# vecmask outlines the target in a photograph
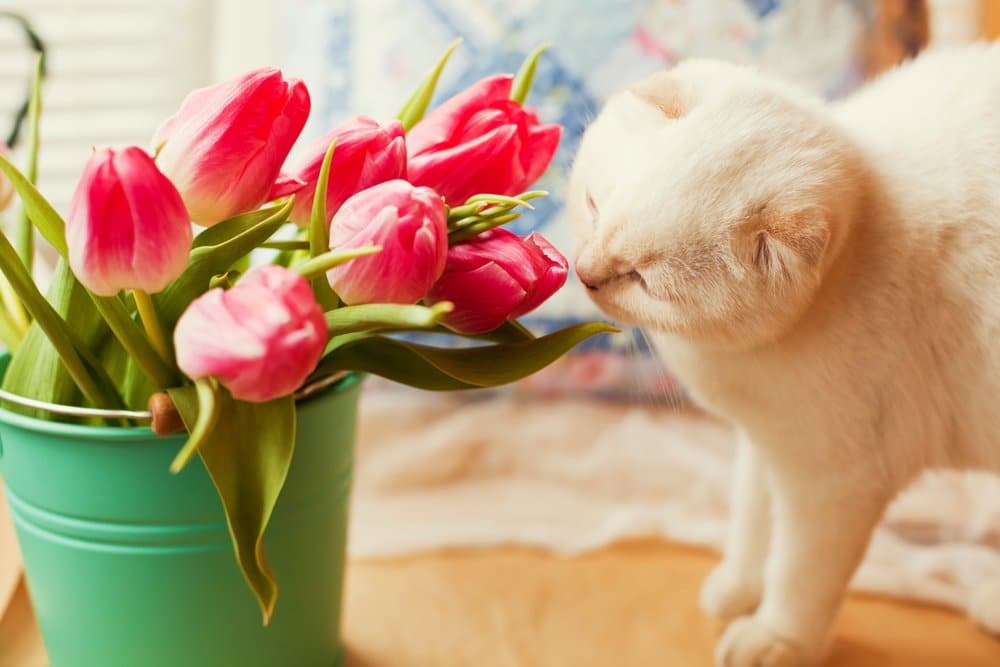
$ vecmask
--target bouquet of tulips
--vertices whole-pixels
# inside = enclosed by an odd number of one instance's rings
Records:
[[[149,408],[158,434],[186,429],[189,435],[171,467],[176,472],[198,453],[220,492],[238,560],[268,619],[278,592],[263,552],[262,536],[293,454],[296,392],[356,370],[428,390],[460,390],[504,384],[534,373],[589,336],[609,330],[605,324],[581,324],[538,338],[515,321],[559,290],[567,276],[567,260],[540,235],[518,236],[502,228],[545,193],[528,189],[546,170],[560,140],[560,126],[541,123],[536,113],[523,107],[541,49],[531,55],[517,74],[485,78],[428,113],[429,102],[453,45],[418,87],[395,120],[383,125],[362,116],[335,128],[305,150],[301,163],[287,173],[281,169],[310,112],[307,86],[273,69],[261,69],[191,93],[154,134],[149,147],[97,148],[85,166],[65,221],[34,186],[41,103],[37,72],[29,114],[29,165],[23,173],[0,154],[0,203],[7,204],[16,191],[24,210],[8,238],[0,234],[0,335],[13,355],[2,386],[7,392],[46,403],[123,410]],[[60,255],[47,296],[42,295],[32,278],[34,228]],[[415,331],[465,337],[476,344],[463,346],[415,344],[395,334]],[[5,407],[46,419],[66,419],[60,413],[10,404]]]

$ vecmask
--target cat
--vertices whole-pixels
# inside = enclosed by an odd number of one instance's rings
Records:
[[[597,305],[614,320],[646,329],[658,351],[698,404],[735,425],[739,434],[733,522],[722,562],[704,583],[700,600],[705,611],[731,620],[715,648],[719,667],[808,666],[821,660],[847,584],[886,505],[926,468],[1000,470],[1000,112],[1000,45],[976,47],[928,53],[884,75],[841,102],[828,103],[749,67],[695,59],[651,76],[611,98],[582,138],[567,190],[567,212],[577,240],[576,273]],[[972,617],[991,632],[1000,633],[1000,582],[984,582],[968,606]]]

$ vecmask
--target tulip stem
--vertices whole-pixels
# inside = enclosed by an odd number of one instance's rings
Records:
[[[292,269],[308,279],[320,277],[328,270],[358,258],[376,254],[382,250],[380,246],[369,245],[356,248],[329,251],[318,256],[294,265]]]
[[[140,319],[153,347],[167,365],[171,366],[173,362],[169,343],[151,297],[145,290],[134,289],[133,294]]]
[[[178,381],[172,367],[164,362],[130,315],[125,305],[118,296],[104,297],[90,293],[91,298],[100,314],[128,354],[151,382],[160,390],[175,386]]]

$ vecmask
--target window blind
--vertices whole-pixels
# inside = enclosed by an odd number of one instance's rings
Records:
[[[211,2],[195,0],[7,0],[2,9],[19,13],[30,21],[48,48],[48,75],[43,92],[43,114],[41,130],[40,186],[59,210],[65,212],[75,183],[92,147],[126,144],[148,145],[152,133],[164,118],[174,111],[189,90],[207,83],[210,69]],[[13,21],[0,19],[0,133],[5,137],[26,94],[34,56],[23,30]],[[14,153],[23,160],[20,149]]]

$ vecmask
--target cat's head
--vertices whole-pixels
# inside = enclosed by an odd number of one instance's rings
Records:
[[[821,102],[746,68],[708,61],[689,61],[668,72],[655,75],[612,98],[583,136],[571,179],[567,209],[578,241],[576,269],[597,305],[621,322],[700,339],[753,343],[776,337],[797,319],[813,298],[846,232],[858,178],[854,148],[835,128]]]

